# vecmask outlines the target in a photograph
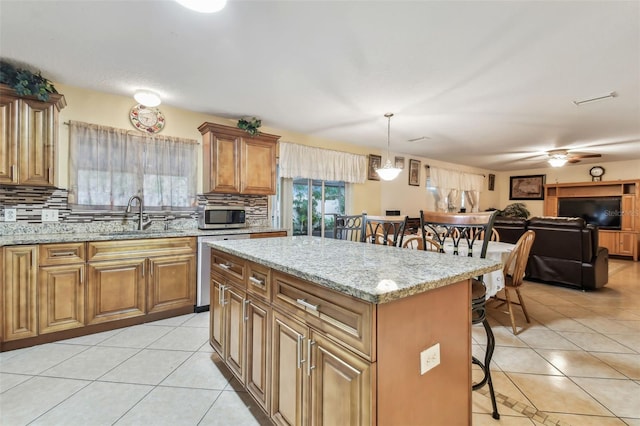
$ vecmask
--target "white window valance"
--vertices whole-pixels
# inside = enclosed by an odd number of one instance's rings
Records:
[[[279,147],[280,157],[279,155],[280,176],[284,178],[303,178],[330,181],[342,181],[350,183],[365,183],[367,175],[367,159],[365,155],[361,155],[313,147],[287,142],[280,142]]]
[[[463,172],[430,166],[430,186],[443,189],[453,189],[463,191],[482,191],[484,184],[484,176],[479,174]]]

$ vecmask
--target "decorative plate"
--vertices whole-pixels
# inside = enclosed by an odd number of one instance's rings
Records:
[[[150,133],[158,133],[165,127],[165,118],[161,111],[154,107],[147,107],[138,103],[130,110],[130,119],[133,126],[142,131]]]

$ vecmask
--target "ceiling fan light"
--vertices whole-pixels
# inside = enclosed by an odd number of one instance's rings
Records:
[[[566,157],[562,156],[554,156],[556,157],[551,157],[548,161],[549,164],[553,167],[560,167],[564,166],[567,162],[568,161]]]
[[[139,91],[134,94],[134,99],[140,104],[147,107],[155,107],[161,104],[161,99],[159,95],[150,91]]]
[[[217,12],[221,10],[226,6],[227,0],[176,0],[176,2],[185,7],[194,11],[202,13],[212,13]]]
[[[384,166],[375,170],[376,172],[382,180],[389,181],[394,179],[401,173],[401,169],[394,167],[388,158]]]

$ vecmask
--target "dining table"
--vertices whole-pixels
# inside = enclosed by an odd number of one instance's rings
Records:
[[[494,241],[490,241],[487,247],[486,258],[501,261],[503,265],[507,262],[510,254],[517,245],[509,243]],[[486,298],[488,299],[496,294],[505,287],[504,280],[503,270],[501,269],[496,271],[490,272],[483,275],[483,279],[486,289]],[[462,256],[467,256],[469,251],[469,245],[464,241],[460,241],[458,248],[457,255]],[[472,246],[472,257],[480,257],[483,241],[475,241]],[[454,243],[450,240],[446,240],[442,248],[446,254],[454,255],[455,248]]]

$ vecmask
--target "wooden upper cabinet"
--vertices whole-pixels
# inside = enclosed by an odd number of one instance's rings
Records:
[[[49,101],[43,102],[32,96],[20,97],[9,87],[0,84],[0,184],[15,185],[55,186],[55,159],[57,147],[58,131],[58,112],[67,105],[64,96],[59,94],[51,94]]]
[[[210,123],[203,123],[198,129],[203,136],[203,192],[210,192],[240,194],[270,195],[275,194],[276,186],[276,153],[277,143],[280,136],[261,133],[253,137],[244,131],[234,127]]]

